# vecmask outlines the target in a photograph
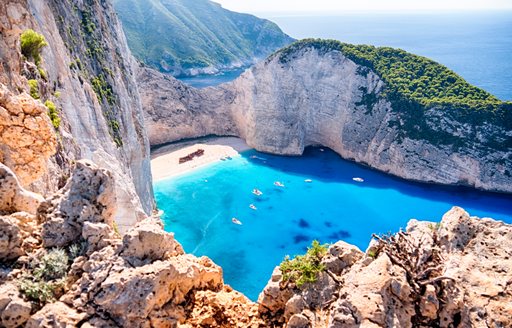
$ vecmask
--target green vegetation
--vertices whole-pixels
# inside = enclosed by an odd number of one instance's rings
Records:
[[[322,258],[327,254],[328,248],[328,244],[320,245],[319,241],[314,240],[305,255],[298,255],[291,259],[288,255],[280,265],[280,269],[283,275],[283,280],[293,282],[300,288],[306,283],[312,283],[316,282],[319,273],[325,270],[325,266],[321,262]]]
[[[45,103],[45,105],[48,109],[48,114],[55,129],[58,129],[60,125],[61,122],[56,105],[51,101],[49,100],[48,99]]]
[[[32,98],[36,99],[40,99],[38,81],[36,80],[32,79],[27,81],[30,89],[30,91],[29,91]]]
[[[47,75],[45,70],[41,68],[38,68],[39,74],[40,75],[42,79],[47,80]]]
[[[373,70],[386,82],[387,88],[383,96],[416,102],[424,106],[463,104],[473,108],[493,108],[503,102],[489,93],[468,83],[455,73],[446,67],[427,58],[411,54],[403,50],[386,47],[377,47],[366,45],[355,45],[343,43],[335,40],[306,39],[297,42],[278,52],[281,63],[287,62],[295,52],[301,48],[312,47],[324,53],[334,50],[340,51],[347,57],[356,63]],[[362,76],[368,72],[360,72]]]
[[[380,99],[385,99],[391,103],[397,119],[389,122],[389,127],[398,127],[397,143],[403,142],[404,138],[427,141],[435,145],[450,146],[454,151],[467,152],[474,147],[474,141],[488,123],[502,128],[509,132],[512,128],[512,102],[503,102],[487,92],[470,84],[448,68],[427,58],[411,54],[403,50],[386,47],[376,47],[365,45],[351,45],[334,40],[306,39],[294,43],[270,56],[268,60],[278,56],[279,61],[284,64],[296,57],[302,49],[315,48],[322,54],[338,50],[359,66],[356,73],[364,77],[372,70],[385,82],[385,89],[378,94],[373,94],[362,88],[362,98],[356,105],[366,107],[367,113],[371,113],[374,106]],[[497,130],[487,131],[487,136],[481,140],[481,146],[497,149],[506,149],[512,147],[512,138],[508,138]],[[464,131],[449,130],[465,125]],[[444,126],[438,126],[441,121],[446,122]],[[456,122],[456,126],[451,126],[450,122]]]
[[[36,65],[39,66],[41,61],[40,53],[42,48],[48,45],[43,35],[40,34],[31,29],[29,29],[24,31],[21,35],[20,39],[21,43],[21,51],[24,56],[28,59],[33,59]]]
[[[122,23],[130,47],[135,57],[146,64],[161,71],[178,74],[184,70],[212,66],[228,66],[234,63],[251,61],[255,57],[265,57],[272,52],[294,41],[281,31],[277,25],[267,20],[261,19],[251,15],[236,13],[223,9],[216,3],[206,0],[115,0],[114,4]]]
[[[100,101],[103,99],[107,101],[108,104],[113,105],[115,104],[115,97],[112,88],[103,75],[104,74],[101,74],[91,79],[91,84],[93,89],[97,96]]]
[[[65,284],[65,279],[69,266],[69,259],[65,250],[57,248],[49,251],[39,259],[35,259],[32,265],[30,274],[20,278],[19,283],[20,291],[30,300],[38,303],[42,305],[55,299],[59,289],[63,288]]]

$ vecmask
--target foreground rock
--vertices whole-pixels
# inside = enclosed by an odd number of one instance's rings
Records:
[[[38,221],[33,222],[29,231],[19,218],[22,212],[17,212],[24,206],[11,208],[15,213],[0,217],[0,262],[6,269],[0,276],[0,327],[17,327],[23,325],[30,327],[70,326],[97,327],[175,327],[180,324],[186,327],[201,327],[207,325],[222,327],[257,327],[259,322],[257,306],[240,293],[233,291],[223,284],[222,269],[207,258],[184,254],[183,249],[171,233],[164,232],[160,219],[156,217],[147,217],[122,237],[114,229],[113,220],[116,210],[114,187],[112,174],[87,160],[77,162],[72,175],[64,188],[41,203],[37,212]],[[35,238],[42,242],[30,248],[25,247],[25,242]],[[13,186],[9,184],[1,184],[0,193]]]
[[[426,222],[410,221],[406,231],[389,238],[380,239],[370,247],[366,254],[342,242],[332,245],[323,260],[326,270],[319,275],[317,282],[299,288],[291,282],[284,281],[279,268],[276,269],[271,280],[259,298],[260,311],[270,316],[270,321],[277,325],[286,324],[290,327],[496,327],[508,327],[512,325],[512,292],[509,287],[512,282],[512,273],[508,268],[512,267],[512,226],[494,220],[471,217],[463,209],[455,207],[443,217],[439,225]]]

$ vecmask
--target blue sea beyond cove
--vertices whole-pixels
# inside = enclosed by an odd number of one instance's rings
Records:
[[[163,219],[166,231],[173,231],[187,252],[197,255],[207,255],[223,268],[225,282],[255,300],[270,277],[274,267],[279,264],[285,255],[302,254],[314,238],[324,243],[334,242],[341,239],[365,249],[373,233],[395,232],[404,227],[410,219],[439,221],[444,213],[455,205],[463,207],[473,216],[490,217],[512,223],[512,196],[480,192],[464,188],[451,188],[407,182],[342,159],[329,149],[308,148],[303,157],[282,157],[248,151],[238,157],[206,166],[190,173],[154,183],[157,206],[164,211]],[[256,187],[264,193],[258,197],[251,192]],[[242,226],[232,223],[233,216],[242,221]],[[355,182],[353,177],[361,177],[365,182]],[[274,186],[275,181],[283,182],[284,187]],[[250,209],[249,204],[254,204],[257,209]]]
[[[373,14],[352,14],[321,16],[278,16],[271,14],[262,15],[278,24],[284,32],[297,39],[308,38],[331,38],[350,43],[397,47],[432,59],[455,71],[470,83],[482,88],[503,100],[512,100],[512,11],[503,12],[469,12],[433,14],[429,13]],[[215,76],[201,76],[196,79],[185,78],[185,82],[197,87],[202,87],[227,82],[237,77],[242,71],[238,70]]]

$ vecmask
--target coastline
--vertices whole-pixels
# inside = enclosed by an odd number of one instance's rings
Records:
[[[239,156],[240,152],[253,149],[246,144],[244,140],[237,137],[209,137],[205,138],[175,143],[160,147],[150,153],[151,167],[153,182],[189,172],[200,167],[219,161],[224,157],[230,156],[232,157]],[[180,164],[178,160],[200,149],[204,149],[204,154],[184,163]]]

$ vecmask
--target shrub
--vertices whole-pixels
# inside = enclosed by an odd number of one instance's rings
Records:
[[[55,295],[54,293],[57,288],[62,286],[64,282],[49,282],[37,280],[35,281],[28,277],[26,277],[21,279],[19,287],[22,294],[24,294],[29,300],[44,304],[51,301],[55,300]]]
[[[40,97],[39,92],[38,81],[33,79],[27,81],[30,88],[30,93],[31,97],[35,99],[39,99]]]
[[[316,282],[318,274],[319,273],[325,270],[325,266],[321,262],[322,258],[326,255],[328,248],[327,244],[322,245],[316,240],[314,240],[305,255],[298,255],[291,259],[288,255],[280,265],[281,272],[283,273],[283,280],[293,282],[300,288],[306,283],[312,283]]]
[[[32,263],[30,273],[20,278],[19,283],[20,292],[25,295],[29,300],[43,304],[53,301],[65,285],[65,280],[69,266],[69,258],[65,250],[58,248],[49,251],[40,258],[35,260],[35,263]]]
[[[58,129],[60,125],[61,121],[61,120],[58,114],[58,111],[55,104],[52,101],[48,100],[45,103],[45,105],[48,109],[48,114],[55,129]]]
[[[57,248],[50,251],[41,258],[37,266],[33,271],[34,277],[38,279],[51,280],[63,278],[67,274],[69,258],[64,249]]]
[[[47,80],[47,75],[45,70],[41,68],[38,69],[40,75],[42,79]]]
[[[35,64],[39,66],[41,59],[40,52],[42,48],[48,45],[43,35],[40,34],[31,29],[28,29],[22,33],[20,38],[21,44],[21,51],[24,56],[28,59],[32,58],[34,60]]]

